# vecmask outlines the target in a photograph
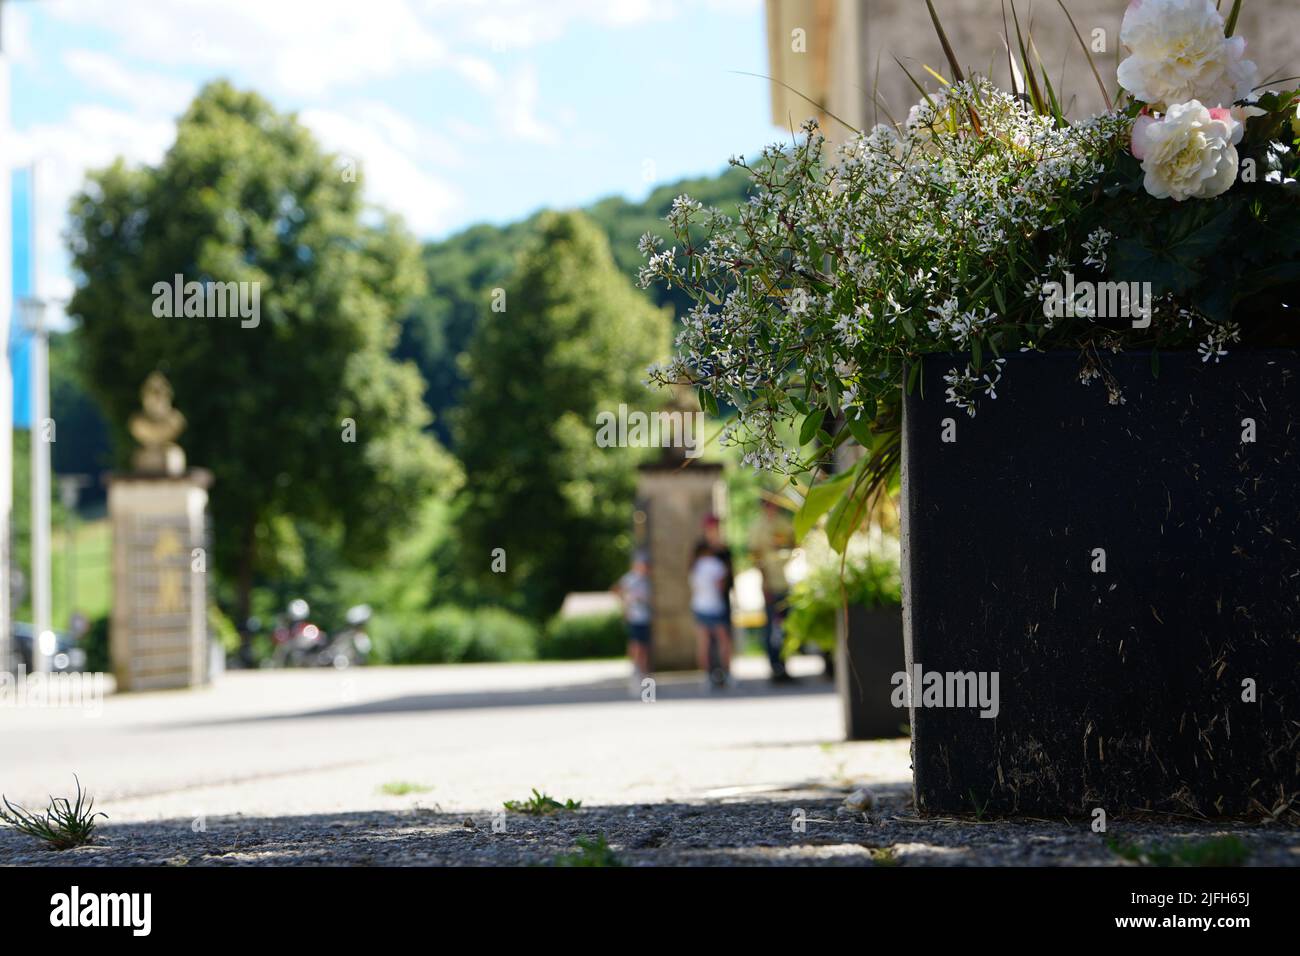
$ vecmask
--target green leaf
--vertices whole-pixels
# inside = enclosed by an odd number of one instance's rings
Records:
[[[813,486],[808,490],[803,504],[793,518],[793,528],[796,539],[801,541],[827,511],[831,510],[849,488],[849,482],[855,472],[850,471],[833,477]]]
[[[1001,316],[1005,318],[1009,312],[1003,291],[1000,285],[993,286],[993,295]]]
[[[865,414],[847,422],[848,427],[854,439],[864,448],[870,447],[872,436],[870,429],[871,420],[875,415],[869,416]]]
[[[817,434],[825,415],[824,409],[813,409],[805,418],[800,428],[799,443],[801,447],[810,443]]]
[[[870,482],[861,481],[850,487],[849,492],[842,496],[831,512],[827,520],[826,530],[829,543],[833,550],[842,554],[847,546],[849,539],[861,524],[866,514],[867,497],[870,489]],[[855,470],[849,474],[857,475]]]
[[[913,393],[920,377],[922,365],[920,361],[914,361],[908,373],[906,390],[908,394]]]

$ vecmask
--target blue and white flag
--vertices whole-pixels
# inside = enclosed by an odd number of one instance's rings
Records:
[[[13,307],[9,347],[13,384],[13,427],[31,429],[31,365],[32,349],[31,336],[24,325],[19,304],[22,300],[35,294],[35,258],[33,177],[31,168],[20,168],[12,171],[12,273]]]

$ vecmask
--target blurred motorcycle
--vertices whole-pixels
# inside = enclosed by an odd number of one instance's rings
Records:
[[[373,644],[364,628],[372,613],[368,605],[357,605],[346,611],[346,626],[332,636],[319,626],[309,620],[310,607],[304,599],[294,599],[288,606],[287,611],[273,632],[274,649],[270,663],[272,667],[331,667],[342,669],[366,664]]]

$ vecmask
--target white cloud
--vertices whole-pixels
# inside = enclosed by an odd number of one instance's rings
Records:
[[[130,162],[158,163],[174,137],[174,124],[167,118],[144,118],[133,112],[98,106],[77,106],[61,123],[39,125],[13,133],[8,157],[14,166],[36,165],[36,253],[39,293],[46,295],[66,296],[72,290],[68,276],[69,260],[63,242],[69,199],[84,186],[86,170],[106,166],[120,155]]]
[[[0,25],[0,36],[2,34],[4,54],[14,63],[30,62],[31,56],[30,20],[27,13],[14,4],[10,3],[0,8],[3,21]]]
[[[529,0],[417,0],[422,11],[432,17],[455,24],[454,35],[498,52],[535,47],[558,39],[575,25],[589,24],[610,29],[626,29],[652,22],[664,22],[687,16],[701,5],[700,0]],[[705,0],[704,7],[729,12],[750,12],[758,8],[763,0]]]
[[[71,74],[90,88],[126,102],[138,113],[146,116],[177,115],[183,111],[196,92],[194,84],[165,73],[133,70],[111,55],[97,51],[74,49],[63,52],[62,61]]]
[[[582,133],[581,121],[561,104],[545,104],[536,66],[515,56],[504,69],[494,65],[495,54],[546,44],[583,25],[619,30],[682,16],[692,8],[685,0],[220,0],[45,0],[40,9],[105,39],[106,50],[69,49],[61,53],[62,67],[83,86],[82,103],[57,120],[24,129],[5,150],[17,163],[40,156],[38,257],[44,280],[66,282],[67,258],[61,240],[68,200],[83,185],[85,172],[122,156],[131,162],[157,163],[175,136],[174,122],[202,78],[221,74],[302,106],[299,115],[328,148],[363,162],[368,200],[402,214],[416,233],[428,236],[445,230],[463,209],[461,197],[440,171],[465,167],[473,151],[523,143],[552,146]],[[443,120],[443,135],[387,103],[369,99],[339,99],[337,92],[394,76],[440,95],[431,72],[462,78],[483,100],[450,104],[459,113]],[[5,44],[14,60],[30,55],[30,10],[5,3]],[[706,0],[710,8],[754,7],[760,0]]]
[[[497,124],[497,130],[505,139],[544,145],[554,145],[560,141],[559,131],[539,117],[537,111],[539,99],[539,83],[536,68],[530,64],[524,64],[499,83],[489,92],[493,102],[492,111]]]
[[[434,24],[417,16],[413,6],[404,0],[222,0],[131,0],[130,16],[123,15],[121,0],[54,0],[49,6],[64,19],[105,31],[115,38],[122,52],[143,61],[174,66],[248,74],[275,91],[299,95],[322,94],[338,87],[396,74],[409,68],[446,68],[479,85],[492,67],[479,59],[452,48]]]
[[[309,127],[327,149],[361,162],[367,200],[402,215],[416,235],[433,235],[447,228],[461,204],[459,194],[447,183],[429,171],[420,158],[443,158],[455,163],[456,156],[443,140],[381,105],[373,104],[354,104],[346,112],[327,109],[308,109],[299,114],[300,120]]]

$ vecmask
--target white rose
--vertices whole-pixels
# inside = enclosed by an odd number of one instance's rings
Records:
[[[1153,106],[1198,100],[1213,105],[1229,105],[1248,96],[1257,82],[1257,65],[1244,58],[1246,43],[1242,37],[1225,38],[1225,21],[1212,0],[1133,0],[1124,16],[1120,39],[1131,55],[1120,64],[1118,74],[1120,85],[1137,99]]]
[[[1158,119],[1144,115],[1135,122],[1132,144],[1133,153],[1143,163],[1145,189],[1155,198],[1183,201],[1189,198],[1212,198],[1228,191],[1236,180],[1239,162],[1236,146],[1244,134],[1244,125],[1235,118],[1231,110],[1221,108],[1209,109],[1197,100],[1172,106],[1165,115]]]

